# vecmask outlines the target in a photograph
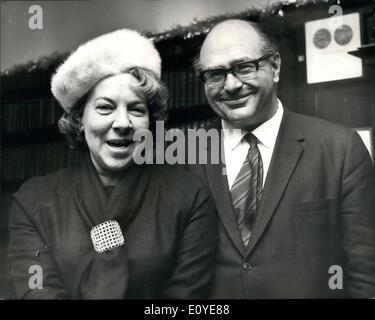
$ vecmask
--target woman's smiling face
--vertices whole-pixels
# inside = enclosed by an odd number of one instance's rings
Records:
[[[149,126],[149,112],[146,101],[146,97],[141,91],[136,89],[138,85],[137,80],[130,74],[124,73],[106,78],[99,82],[92,90],[85,106],[82,118],[82,123],[85,137],[93,163],[100,176],[113,176],[118,175],[132,163],[133,153],[137,143],[133,141],[133,135],[136,130],[141,129],[147,129]]]

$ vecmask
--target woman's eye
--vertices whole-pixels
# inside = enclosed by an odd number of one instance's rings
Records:
[[[113,107],[112,106],[107,104],[102,104],[104,105],[98,105],[96,108],[97,111],[101,114],[106,114],[110,113],[113,109]]]
[[[129,107],[129,111],[139,114],[146,114],[147,111],[145,106],[141,105],[137,105]]]

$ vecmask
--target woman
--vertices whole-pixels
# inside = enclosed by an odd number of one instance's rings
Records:
[[[10,225],[10,242],[9,249],[10,273],[14,283],[16,295],[20,298],[107,299],[138,298],[202,298],[206,296],[210,279],[216,240],[215,220],[211,202],[198,178],[172,167],[134,164],[132,153],[138,144],[132,140],[135,130],[153,128],[155,121],[163,118],[166,110],[167,91],[160,81],[160,57],[152,42],[134,31],[124,29],[107,34],[90,41],[78,48],[58,69],[52,80],[52,92],[65,110],[65,114],[59,122],[60,131],[65,134],[70,144],[86,150],[82,165],[78,168],[66,169],[27,181],[14,196]]]

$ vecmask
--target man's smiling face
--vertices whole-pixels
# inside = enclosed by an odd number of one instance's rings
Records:
[[[231,73],[227,74],[224,84],[220,87],[213,88],[205,84],[205,90],[208,101],[213,110],[222,118],[238,128],[248,128],[255,127],[268,120],[274,113],[276,109],[275,103],[276,97],[277,84],[279,80],[280,62],[279,54],[277,52],[269,58],[264,60],[259,63],[259,70],[255,72],[249,80],[241,81]],[[202,70],[212,69],[220,67],[229,68],[235,63],[246,60],[252,60],[257,59],[263,55],[264,42],[251,25],[243,21],[230,20],[217,25],[208,35],[202,47],[200,55],[200,63]]]

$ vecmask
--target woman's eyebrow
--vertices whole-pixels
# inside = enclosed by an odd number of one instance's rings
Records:
[[[102,99],[106,100],[112,103],[113,104],[116,102],[112,99],[104,96],[100,96],[94,99],[94,101],[96,101]]]

